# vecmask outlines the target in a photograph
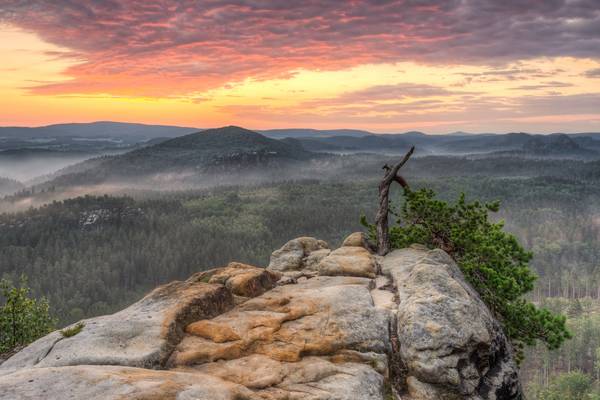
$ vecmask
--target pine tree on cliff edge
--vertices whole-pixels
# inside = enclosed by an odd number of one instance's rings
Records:
[[[497,319],[502,323],[505,332],[515,347],[518,361],[522,359],[524,346],[534,345],[538,340],[546,344],[549,349],[556,349],[571,336],[566,327],[566,319],[563,315],[555,314],[544,308],[539,308],[522,297],[533,289],[536,277],[528,266],[533,255],[522,247],[515,236],[504,231],[503,221],[495,222],[489,220],[489,213],[499,211],[499,202],[483,203],[477,201],[467,202],[463,192],[455,203],[447,203],[438,199],[432,189],[412,190],[404,179],[398,173],[414,152],[413,146],[398,164],[392,166],[384,165],[385,174],[379,185],[379,207],[374,225],[368,223],[363,215],[361,221],[369,230],[371,239],[376,240],[378,255],[386,255],[391,249],[407,247],[417,242],[431,248],[439,248],[447,252],[457,263],[468,281],[477,291]],[[402,205],[397,215],[396,225],[389,229],[388,224],[390,186],[395,181],[404,188]]]

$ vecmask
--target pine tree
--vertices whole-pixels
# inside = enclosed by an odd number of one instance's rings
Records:
[[[504,231],[502,222],[492,223],[488,218],[488,212],[498,212],[499,202],[484,204],[477,201],[467,202],[463,193],[453,205],[437,199],[435,193],[428,189],[413,191],[407,188],[404,192],[404,202],[400,210],[396,212],[398,224],[390,229],[390,239],[393,248],[403,248],[415,243],[420,243],[432,248],[441,248],[453,257],[469,282],[477,291],[495,316],[503,325],[505,332],[516,348],[518,359],[522,358],[524,345],[534,345],[537,340],[544,342],[549,349],[558,348],[570,335],[565,324],[566,320],[565,316],[554,314],[546,309],[536,307],[522,296],[532,290],[536,278],[529,268],[528,264],[533,255],[524,249],[514,236]],[[371,235],[375,235],[375,226],[369,225],[363,217],[363,223],[370,229]]]

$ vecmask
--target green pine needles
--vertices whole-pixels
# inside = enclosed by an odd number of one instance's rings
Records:
[[[540,308],[523,298],[523,295],[532,290],[536,277],[529,268],[528,264],[532,257],[532,253],[525,251],[514,236],[504,231],[502,222],[495,223],[488,220],[488,212],[498,212],[499,202],[483,204],[477,201],[467,202],[463,193],[453,205],[437,199],[435,193],[427,188],[414,191],[407,189],[404,193],[404,202],[400,210],[394,213],[398,218],[398,224],[390,228],[391,248],[403,248],[415,243],[423,244],[431,248],[441,248],[450,254],[458,264],[467,279],[503,326],[506,334],[511,340],[517,352],[518,361],[522,359],[524,345],[534,345],[537,340],[544,342],[549,349],[558,348],[570,335],[565,325],[565,317]],[[374,236],[375,228],[363,218],[362,222]]]

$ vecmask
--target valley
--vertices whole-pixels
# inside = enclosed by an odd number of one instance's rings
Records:
[[[336,247],[348,233],[364,229],[359,222],[363,215],[372,221],[376,209],[377,187],[382,165],[394,162],[407,145],[417,144],[416,156],[403,170],[412,188],[431,187],[444,199],[454,199],[463,191],[469,198],[484,201],[501,200],[502,207],[495,219],[504,220],[507,229],[535,254],[532,265],[539,277],[530,298],[537,303],[568,314],[575,337],[559,354],[541,348],[528,352],[522,373],[531,391],[548,386],[554,377],[577,369],[595,375],[597,360],[593,349],[600,346],[600,334],[585,327],[596,324],[594,314],[570,313],[571,308],[600,309],[600,225],[592,223],[600,218],[600,161],[595,159],[595,136],[548,136],[498,135],[431,137],[415,133],[390,136],[361,134],[325,136],[296,130],[279,132],[273,137],[288,134],[296,137],[275,139],[238,127],[227,127],[165,139],[117,154],[95,157],[70,165],[45,177],[32,178],[29,185],[10,179],[0,179],[2,193],[0,221],[0,275],[15,282],[23,274],[36,296],[47,296],[60,327],[86,318],[114,312],[136,301],[152,287],[233,261],[266,267],[271,250],[280,246],[289,238],[308,235],[324,239]],[[401,190],[393,188],[392,207],[401,207]],[[571,358],[568,354],[584,352],[587,356]],[[460,148],[471,152],[458,154]]]

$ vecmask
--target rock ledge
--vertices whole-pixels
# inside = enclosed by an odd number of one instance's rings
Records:
[[[294,239],[273,253],[269,267],[265,269],[238,263],[196,274],[183,282],[175,282],[159,287],[138,302],[116,314],[88,319],[82,332],[64,339],[58,330],[36,341],[0,365],[0,399],[142,399],[271,400],[347,400],[522,399],[522,394],[510,345],[497,322],[447,254],[417,246],[395,251],[383,258],[373,255],[363,234],[355,233],[348,237],[341,248],[333,250],[323,241],[308,237]]]

